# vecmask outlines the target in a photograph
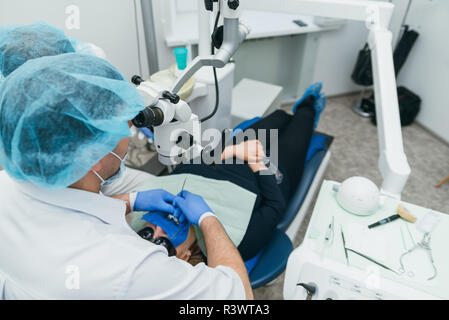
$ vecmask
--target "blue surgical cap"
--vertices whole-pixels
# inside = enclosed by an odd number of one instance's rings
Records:
[[[120,140],[130,135],[128,120],[132,120],[144,107],[142,99],[135,87],[124,79],[123,75],[105,60],[93,56],[72,53],[30,60],[5,79],[0,87],[0,163],[12,178],[27,181],[47,189],[59,189],[71,185],[88,173],[90,168],[117,146]]]
[[[21,25],[7,25],[0,28],[0,72],[4,78],[6,77],[22,65],[29,60],[37,58],[75,52],[72,42],[67,38],[63,31],[43,22],[38,22],[27,26]]]

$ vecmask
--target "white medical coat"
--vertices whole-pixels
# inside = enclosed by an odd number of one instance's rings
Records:
[[[142,239],[130,229],[125,219],[125,202],[102,195],[69,188],[55,191],[46,190],[27,183],[19,183],[11,179],[5,172],[0,171],[0,299],[241,299],[245,298],[244,288],[239,277],[232,269],[222,266],[211,268],[202,263],[194,267],[187,263],[174,257],[168,257],[166,249]]]

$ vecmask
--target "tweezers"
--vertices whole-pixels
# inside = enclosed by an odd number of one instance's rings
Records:
[[[343,230],[341,225],[340,224],[341,233],[343,244],[344,251],[346,259],[346,262],[349,267],[348,251],[346,247],[346,244],[344,235]]]
[[[366,255],[349,248],[346,247],[346,244],[344,236],[343,230],[341,227],[341,232],[343,243],[347,264],[349,264],[348,257],[348,251],[360,256],[373,263],[385,269],[393,272],[396,274],[400,275],[400,273],[381,263],[370,257]]]
[[[353,253],[358,255],[368,260],[385,269],[393,272],[399,275],[400,275],[400,273],[385,265],[377,261],[376,260],[361,253],[356,251],[349,248],[346,248],[347,251],[353,252]]]

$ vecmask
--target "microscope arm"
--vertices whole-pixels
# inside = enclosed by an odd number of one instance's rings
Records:
[[[196,57],[182,73],[176,81],[171,90],[172,93],[177,94],[185,83],[198,71],[203,67],[210,66],[217,68],[221,68],[224,67],[225,63],[211,55],[206,57],[202,56]]]
[[[176,81],[172,88],[171,92],[177,94],[185,83],[198,71],[203,67],[209,66],[216,68],[223,68],[230,60],[241,44],[246,38],[250,31],[245,25],[239,22],[240,8],[229,12],[230,10],[225,4],[221,3],[224,19],[224,29],[223,42],[219,50],[215,55],[205,56],[199,56],[193,60]]]

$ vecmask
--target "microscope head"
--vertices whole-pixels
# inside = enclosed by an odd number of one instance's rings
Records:
[[[182,100],[176,95],[168,92],[158,84],[150,81],[143,81],[140,77],[134,76],[132,82],[138,85],[137,89],[143,98],[146,108],[139,113],[132,121],[133,125],[138,128],[149,128],[154,131],[154,141],[159,157],[161,163],[167,165],[174,165],[200,155],[202,150],[201,143],[201,131],[200,122],[198,116],[194,115],[186,102]]]

